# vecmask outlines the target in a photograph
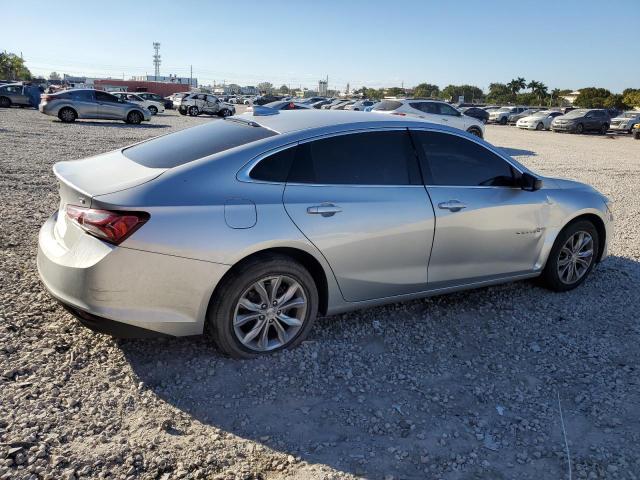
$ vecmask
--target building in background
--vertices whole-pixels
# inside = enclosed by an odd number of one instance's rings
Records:
[[[112,91],[147,92],[156,93],[164,97],[168,96],[174,93],[192,91],[187,81],[187,83],[134,80],[102,79],[98,79],[94,81],[94,87],[99,90]]]
[[[172,83],[191,85],[191,87],[196,88],[198,87],[198,82],[197,78],[185,77],[179,77],[175,75],[163,76],[147,75],[142,76],[135,76],[130,79],[140,81],[152,81]]]
[[[328,91],[328,76],[327,78],[323,80],[319,80],[318,85],[319,86],[318,91],[319,96],[325,96],[326,98]]]

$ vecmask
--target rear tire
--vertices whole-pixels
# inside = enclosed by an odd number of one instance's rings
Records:
[[[597,230],[592,222],[585,220],[580,220],[566,226],[558,235],[549,255],[546,265],[540,278],[540,282],[544,287],[557,292],[567,291],[575,288],[583,283],[595,265],[599,250],[600,240]],[[574,239],[580,238],[580,234],[584,234],[583,241],[587,241],[587,236],[591,237],[591,242],[585,245],[584,250],[575,251],[571,246]],[[575,268],[576,278],[563,278],[567,273],[567,269]],[[592,251],[590,256],[584,256],[588,249]],[[588,260],[589,264],[585,266],[583,262]],[[574,263],[573,258],[580,259]]]
[[[317,288],[312,277],[304,267],[289,257],[281,255],[264,255],[247,261],[242,267],[230,272],[218,287],[210,302],[205,325],[205,332],[223,353],[234,358],[252,358],[299,345],[306,337],[311,329],[317,313],[319,302]],[[252,345],[261,334],[254,335],[255,339],[247,341],[247,335],[256,328],[261,331],[259,322],[268,322],[276,312],[279,320],[279,306],[263,303],[258,296],[252,305],[263,310],[248,310],[243,314],[238,313],[245,310],[240,301],[251,294],[255,296],[258,292],[251,287],[262,280],[278,277],[285,278],[297,284],[300,288],[292,299],[305,299],[304,307],[290,307],[283,316],[291,320],[297,319],[302,325],[294,326],[278,322],[281,328],[286,328],[285,342],[281,342],[275,320],[273,326],[267,326],[267,337],[270,341],[268,348],[260,350],[258,344]],[[283,279],[279,291],[272,295],[269,289],[274,285],[269,280],[265,285],[265,293],[272,298],[284,298],[287,285]],[[238,319],[243,316],[259,316],[257,318],[238,325]],[[269,313],[261,308],[265,306],[269,310],[275,310]],[[291,301],[291,298],[282,302],[282,306]],[[290,332],[291,338],[286,337]]]
[[[143,117],[141,113],[137,111],[131,111],[128,115],[127,114],[126,123],[130,124],[137,125],[141,123],[143,119]]]
[[[582,134],[584,132],[584,128],[583,124],[579,123],[576,127],[576,133],[578,134]]]
[[[499,123],[503,126],[507,125],[508,119],[506,117],[502,117]]]
[[[64,107],[59,111],[58,116],[61,121],[65,123],[70,123],[74,122],[77,118],[78,117],[77,112],[73,109],[69,107]]]
[[[633,132],[634,139],[639,140],[640,140],[640,130]]]
[[[609,125],[605,123],[605,124],[602,125],[600,129],[600,133],[603,135],[607,134],[607,133],[609,129]]]
[[[188,109],[188,114],[191,116],[198,116],[200,112],[198,108],[199,107],[193,106]]]
[[[483,138],[482,132],[480,129],[473,127],[467,130],[467,132],[471,134],[480,138]]]
[[[536,130],[539,131],[543,130],[544,128],[543,122],[542,124],[541,122],[536,125]]]
[[[220,111],[219,114],[220,117],[225,118],[231,116],[232,114],[231,110],[228,109],[224,109]]]
[[[7,97],[0,97],[0,107],[3,108],[10,108],[12,103],[10,99]]]

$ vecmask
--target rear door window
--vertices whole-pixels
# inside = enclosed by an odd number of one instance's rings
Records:
[[[374,107],[374,110],[383,111],[392,111],[397,109],[401,107],[403,103],[396,101],[388,100],[384,100],[380,102]]]
[[[171,168],[239,146],[276,135],[273,131],[260,127],[250,126],[243,122],[228,120],[219,120],[214,122],[190,128],[164,136],[124,149],[123,154],[132,161],[150,168]]]
[[[412,131],[412,135],[421,154],[420,160],[426,184],[434,186],[514,186],[515,172],[509,163],[483,146],[472,141],[452,134],[438,132]]]
[[[298,145],[297,154],[288,181],[292,183],[323,184],[328,185],[416,185],[421,183],[417,160],[407,130],[346,134],[305,143]]]
[[[109,94],[105,92],[95,90],[95,94],[97,101],[114,103],[118,103],[118,98],[113,95]]]
[[[287,181],[290,169],[295,157],[296,151],[296,147],[291,147],[275,153],[264,158],[256,165],[252,168],[249,175],[252,179],[269,182],[283,183]]]

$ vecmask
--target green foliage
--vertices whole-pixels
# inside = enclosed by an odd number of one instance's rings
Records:
[[[257,85],[258,92],[263,92],[267,94],[268,94],[272,93],[273,89],[273,85],[269,82],[262,82]]]
[[[523,77],[519,77],[510,81],[507,85],[512,94],[516,94],[527,86],[526,80]]]
[[[405,91],[403,88],[397,87],[393,87],[386,89],[386,94],[389,96],[396,96],[396,97],[405,95]]]
[[[607,99],[613,95],[608,89],[594,87],[582,88],[574,103],[575,106],[583,108],[606,108]]]
[[[280,86],[279,90],[278,90],[280,94],[284,94],[285,95],[289,94],[289,88],[285,85],[284,84]]]
[[[61,80],[61,76],[55,71],[54,71],[50,73],[49,78],[51,80]]]
[[[439,96],[440,90],[438,86],[433,84],[426,83],[422,83],[418,85],[413,89],[413,96],[415,97],[422,98],[435,97]]]
[[[15,54],[4,52],[0,53],[0,78],[11,80],[31,80],[31,73],[25,65],[23,59]]]
[[[491,83],[489,86],[489,92],[487,96],[487,101],[491,103],[502,104],[506,104],[515,102],[517,96],[513,93],[508,85],[501,83]]]
[[[464,102],[473,102],[482,101],[484,98],[483,90],[478,87],[470,85],[449,85],[442,90],[441,95],[442,98],[456,102],[459,96],[464,96]]]
[[[623,103],[630,108],[640,108],[640,89],[635,89],[629,88],[624,90],[622,95],[623,97]]]

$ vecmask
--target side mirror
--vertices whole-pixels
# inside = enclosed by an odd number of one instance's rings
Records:
[[[521,189],[529,191],[535,191],[541,189],[543,185],[543,180],[536,177],[527,172],[523,172],[521,179]]]

